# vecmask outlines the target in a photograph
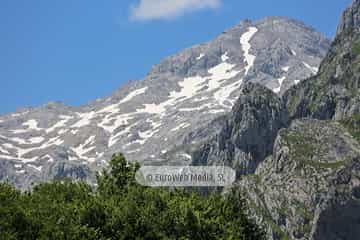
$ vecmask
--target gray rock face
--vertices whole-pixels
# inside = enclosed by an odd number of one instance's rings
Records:
[[[327,55],[321,64],[317,75],[309,79],[290,89],[283,95],[286,102],[292,119],[304,117],[310,117],[320,119],[332,119],[339,120],[359,114],[360,114],[360,66],[359,62],[360,58],[360,36],[359,32],[360,26],[359,17],[360,5],[360,1],[353,1],[353,5],[346,10],[338,29],[338,33]]]
[[[359,17],[360,1],[356,0],[345,12],[338,28],[337,35],[327,55],[321,64],[318,74],[294,86],[285,92],[283,99],[292,122],[290,126],[279,131],[275,141],[272,154],[259,164],[254,174],[245,175],[236,185],[248,201],[250,208],[250,213],[267,229],[268,239],[326,240],[344,239],[348,240],[359,239],[360,234],[359,230],[360,208],[359,194],[360,138],[360,93],[359,89],[360,69],[359,63],[360,57]],[[308,116],[313,119],[301,119]]]
[[[243,176],[242,180],[236,184],[248,200],[251,207],[251,212],[268,230],[268,239],[293,239],[312,240],[359,239],[359,213],[360,203],[359,199],[360,179],[360,146],[345,129],[341,124],[335,122],[304,119],[294,121],[289,128],[280,131],[276,140],[272,155],[259,165],[254,175]]]
[[[0,174],[2,180],[8,179],[19,187],[28,188],[32,182],[45,181],[57,176],[83,178],[89,170],[96,171],[104,167],[113,153],[123,152],[128,159],[153,164],[167,163],[172,164],[189,164],[191,160],[187,154],[183,153],[169,160],[168,153],[183,145],[184,137],[197,128],[207,126],[220,116],[229,112],[239,96],[242,84],[248,82],[258,83],[281,95],[291,86],[296,84],[315,73],[330,44],[324,36],[301,23],[285,18],[271,17],[256,22],[246,21],[224,32],[212,41],[185,50],[164,60],[159,64],[154,66],[150,72],[143,80],[130,82],[107,98],[97,100],[87,105],[75,108],[56,103],[50,103],[41,107],[23,109],[11,114],[0,116],[0,159],[1,163]],[[65,164],[61,168],[58,163]]]
[[[222,119],[222,125],[218,133],[200,146],[198,150],[192,153],[192,164],[197,165],[226,165],[234,168],[239,176],[245,174],[254,173],[259,163],[265,159],[272,151],[273,144],[278,131],[282,128],[287,126],[288,122],[288,118],[285,106],[277,95],[268,89],[260,85],[251,83],[246,83],[241,90],[240,97],[235,104],[230,114],[224,119]],[[191,133],[190,136],[198,136],[198,134]],[[194,137],[192,141],[198,141]],[[203,131],[202,128],[196,131]]]
[[[355,32],[353,31],[359,32],[360,28],[360,11],[359,13],[360,5],[360,1],[356,0],[353,0],[353,2],[351,6],[345,10],[343,14],[340,22],[337,29],[337,35],[339,35],[345,32],[351,31]]]

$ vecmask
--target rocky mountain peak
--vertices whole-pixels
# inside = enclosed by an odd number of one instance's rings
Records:
[[[188,48],[165,59],[153,67],[143,80],[129,82],[109,96],[79,107],[69,107],[55,103],[21,112],[0,116],[0,159],[5,167],[0,168],[0,179],[7,179],[23,188],[28,187],[32,181],[43,181],[61,176],[65,177],[69,175],[81,178],[91,171],[95,171],[105,166],[113,153],[121,152],[130,160],[153,164],[159,162],[169,164],[169,153],[181,145],[188,134],[195,129],[207,126],[219,117],[230,112],[240,95],[242,86],[249,82],[261,85],[264,91],[258,91],[259,95],[271,93],[271,99],[276,99],[292,86],[298,84],[305,78],[315,74],[331,42],[321,34],[297,21],[281,17],[270,17],[257,21],[246,20],[221,34],[211,41]],[[191,156],[184,150],[170,160],[175,164],[190,164]],[[273,120],[271,108],[278,110],[280,106],[276,105],[263,109],[268,119]],[[246,102],[263,101],[262,96],[256,97],[252,98],[241,98]],[[260,161],[264,154],[256,154],[252,158]],[[260,134],[274,135],[271,129]],[[249,152],[244,146],[242,153]],[[251,136],[244,133],[244,138]],[[250,113],[248,120],[253,117]],[[256,123],[261,124],[261,119]]]
[[[355,32],[359,32],[360,30],[360,0],[354,0],[350,6],[343,12],[340,22],[337,29],[337,35],[339,35],[347,31]]]
[[[259,84],[248,82],[242,86],[240,96],[232,109],[231,113],[210,124],[211,126],[206,126],[196,129],[187,136],[182,149],[184,149],[195,142],[198,146],[195,151],[191,152],[192,160],[192,164],[199,165],[213,165],[218,166],[225,165],[233,167],[239,175],[254,173],[259,163],[263,161],[272,151],[273,145],[277,132],[288,124],[288,118],[286,110],[279,97],[269,89]],[[202,141],[205,134],[208,139]],[[218,130],[214,130],[212,126],[216,126]],[[171,157],[175,156],[172,153]]]
[[[359,62],[360,58],[360,0],[355,0],[349,8],[344,11],[343,16],[337,30],[337,34],[326,56],[323,60],[321,64],[317,75],[304,81],[299,85],[289,89],[284,95],[284,98],[287,103],[291,118],[310,117],[321,119],[329,119],[342,120],[360,113],[360,99],[358,95],[360,83],[360,66]]]

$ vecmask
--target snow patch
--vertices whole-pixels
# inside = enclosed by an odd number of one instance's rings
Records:
[[[1,145],[7,148],[13,148],[15,147],[11,144],[9,143],[5,143]]]
[[[192,159],[191,155],[187,154],[188,153],[184,153],[180,155],[186,158],[191,160]]]
[[[0,152],[10,155],[9,151],[8,151],[1,146],[0,147]],[[4,143],[3,147],[5,145]]]
[[[12,130],[10,131],[16,134],[19,134],[26,133],[32,130],[39,131],[43,130],[42,129],[38,127],[38,122],[34,119],[30,119],[32,120],[28,120],[21,125],[27,127],[27,129],[18,129]]]
[[[317,74],[317,73],[319,69],[317,67],[313,67],[308,64],[309,63],[303,62],[304,66],[308,68],[313,74]]]
[[[153,129],[158,129],[161,125],[162,127],[162,123],[160,122],[156,122],[150,119],[147,119],[146,122],[151,124],[151,125]]]
[[[216,66],[209,70],[212,76],[208,83],[208,91],[212,91],[215,89],[220,89],[214,93],[214,97],[219,104],[223,107],[227,108],[231,108],[236,100],[230,100],[230,97],[233,92],[240,88],[243,81],[243,78],[225,86],[222,86],[222,80],[229,79],[236,77],[241,71],[231,70],[236,66],[225,62]],[[258,30],[257,28],[253,27],[249,27],[247,32],[242,35],[240,39],[240,43],[244,52],[244,61],[246,64],[244,77],[248,74],[249,70],[253,67],[255,60],[256,56],[249,54],[251,47],[250,41]]]
[[[278,79],[277,79],[279,86],[279,87],[273,89],[273,90],[275,93],[279,93],[281,91],[281,87],[283,83],[283,82],[286,78],[287,77],[282,77]]]
[[[186,127],[192,126],[190,124],[185,122],[186,123],[182,123],[180,124],[176,127],[172,129],[171,128],[171,132],[177,131],[181,129],[188,128]]]
[[[139,131],[138,133],[141,138],[146,139],[152,137],[156,132],[157,131],[149,130],[148,131],[144,131],[144,132]]]
[[[208,112],[212,114],[224,113],[226,111],[223,109],[212,109]]]
[[[40,136],[41,137],[33,137],[28,139],[28,142],[30,142],[30,144],[38,144],[44,141],[45,139],[44,138]]]
[[[16,137],[12,137],[14,138],[10,138],[8,139],[18,144],[24,145],[29,144],[26,140]]]
[[[225,62],[230,58],[226,55],[229,54],[227,52],[221,56],[222,61]]]
[[[202,87],[202,83],[203,83],[208,80],[208,78],[204,78],[200,76],[196,76],[194,77],[185,78],[183,81],[178,82],[178,84],[181,88],[182,89],[178,92],[174,91],[170,92],[170,100],[167,105],[174,105],[180,98],[182,102],[183,101],[192,97],[197,94],[197,93]]]
[[[178,110],[181,112],[187,112],[198,111],[202,110],[206,108],[210,108],[214,106],[213,105],[212,103],[206,103],[208,104],[204,104],[198,107],[190,108],[182,108]]]
[[[25,129],[17,129],[13,130],[10,130],[11,132],[15,134],[19,134],[26,133],[30,131],[29,129],[23,130]]]
[[[284,72],[288,72],[290,68],[290,66],[284,66],[286,67],[282,67],[282,69]]]
[[[256,56],[250,54],[249,52],[251,48],[251,46],[250,41],[258,30],[256,27],[249,27],[247,32],[246,32],[242,35],[240,39],[240,43],[244,52],[244,56],[245,60],[244,60],[247,64],[247,66],[245,68],[245,74],[246,76],[253,65],[255,61]]]
[[[236,100],[237,99],[230,99],[231,94],[236,90],[240,88],[243,80],[241,78],[240,80],[233,83],[225,86],[223,87],[218,91],[214,94],[214,98],[218,101],[220,105],[226,108],[231,108]],[[225,104],[226,102],[230,104]]]
[[[80,120],[71,126],[70,128],[81,128],[81,127],[89,125],[91,122],[89,121],[96,117],[95,116],[96,113],[93,111],[89,112],[83,113],[77,113],[80,119]]]
[[[18,113],[14,113],[9,116],[16,118],[17,117],[18,117],[22,116],[30,112],[28,110],[23,112]]]
[[[44,141],[45,139],[42,137],[33,137],[26,140],[16,137],[12,137],[14,138],[10,138],[8,139],[18,144],[25,145],[39,144],[40,143]]]
[[[124,98],[121,100],[119,104],[122,104],[128,101],[129,101],[135,97],[139,95],[143,94],[147,91],[148,87],[143,87],[145,88],[141,88],[134,91],[130,93]]]
[[[83,159],[88,161],[91,162],[95,160],[96,159],[86,157],[85,154],[86,154],[96,148],[95,146],[89,147],[87,146],[93,144],[94,144],[95,136],[90,136],[84,143],[79,145],[80,146],[69,148],[74,151],[79,158],[79,159]]]
[[[201,54],[195,59],[199,60],[202,59],[205,55],[203,53],[199,53]]]
[[[113,133],[114,131],[114,130],[123,125],[127,125],[129,124],[128,121],[132,119],[133,119],[132,114],[123,114],[118,116],[110,118],[107,115],[100,124],[97,124],[101,127],[110,133]]]
[[[46,159],[47,158],[48,159],[47,162],[54,162],[54,159],[48,154],[46,154],[46,155],[42,157],[42,159]]]
[[[80,131],[78,129],[74,129],[70,131],[73,135],[75,135]]]
[[[98,111],[97,110],[97,114],[102,113],[118,113],[120,109],[119,108],[120,105],[131,100],[135,97],[139,95],[144,94],[148,88],[149,87],[146,87],[138,89],[130,93],[126,96],[118,103],[110,105]]]
[[[163,103],[158,105],[153,103],[151,104],[146,104],[142,105],[145,107],[142,109],[136,109],[136,112],[139,113],[159,114],[161,114],[165,112],[166,110],[165,106],[167,106],[167,102],[165,102]]]
[[[28,121],[23,123],[22,125],[25,126],[29,127],[27,128],[29,129],[38,131],[42,130],[42,129],[38,127],[38,122],[34,119],[30,119],[32,120],[28,120]]]
[[[212,68],[208,71],[212,76],[209,80],[208,87],[210,88],[206,91],[211,91],[220,87],[221,85],[221,80],[229,79],[233,78],[241,72],[239,71],[232,70],[235,66],[236,65],[226,63],[222,63]]]
[[[60,118],[61,120],[62,118],[62,120],[58,122],[51,127],[45,130],[47,134],[48,133],[52,132],[56,129],[61,127],[65,127],[67,122],[74,117],[70,116],[61,115]]]
[[[54,137],[56,138],[52,138],[47,142],[42,144],[41,146],[32,148],[19,148],[15,147],[15,148],[17,151],[17,157],[14,157],[26,163],[27,162],[32,162],[38,159],[38,157],[34,157],[29,159],[28,158],[24,158],[23,156],[28,153],[37,150],[45,149],[47,148],[55,145],[56,146],[63,144],[63,140],[62,140],[58,137]]]
[[[36,170],[40,172],[41,172],[42,168],[42,166],[38,166],[38,167],[34,165],[30,164],[28,166],[35,169]]]
[[[150,130],[142,132],[143,131],[139,131],[138,134],[141,139],[142,140],[137,140],[132,143],[139,143],[141,145],[145,144],[145,142],[155,134],[159,131],[157,130],[150,129]]]
[[[140,149],[134,149],[136,150],[127,151],[127,154],[130,154],[135,153],[140,151]]]
[[[223,80],[229,79],[233,78],[240,73],[240,71],[232,70],[235,66],[235,65],[224,62],[208,70],[208,73],[212,75],[208,77],[195,76],[186,78],[182,81],[178,82],[178,84],[181,88],[179,92],[175,91],[170,92],[168,100],[163,102],[159,104],[151,103],[153,104],[144,104],[144,109],[137,109],[136,112],[140,113],[159,114],[161,119],[163,117],[166,111],[166,107],[173,106],[181,101],[181,102],[191,98],[197,95],[201,89],[202,89],[206,86],[208,87],[207,92],[220,88]],[[221,103],[224,101],[223,96],[217,100]]]
[[[294,83],[297,84],[301,81],[299,80],[294,80]]]
[[[108,143],[108,147],[111,147],[116,144],[119,139],[120,136],[127,134],[129,134],[131,129],[133,126],[131,125],[129,126],[128,126],[123,130],[114,135],[112,135],[109,139]]]
[[[108,106],[98,111],[97,110],[97,114],[106,113],[116,113],[120,110],[119,108],[119,104],[112,104]]]
[[[60,135],[64,134],[68,132],[68,130],[64,129],[62,129],[58,131],[59,136]]]

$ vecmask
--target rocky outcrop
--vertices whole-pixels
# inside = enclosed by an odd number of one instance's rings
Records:
[[[46,176],[56,180],[66,179],[67,178],[75,180],[81,180],[90,182],[95,180],[95,175],[90,169],[87,165],[77,163],[73,163],[64,161],[65,162],[57,162],[49,166],[49,168],[45,171],[46,173],[47,171]]]
[[[72,161],[73,162],[66,161],[62,161],[52,162],[48,164],[42,166],[31,164],[24,166],[16,164],[15,167],[11,161],[2,160],[4,161],[0,161],[0,178],[7,182],[11,183],[15,185],[19,188],[23,190],[30,190],[33,186],[32,182],[40,183],[49,181],[49,179],[56,180],[60,180],[71,179],[75,181],[84,181],[94,185],[96,179],[95,172],[91,169],[87,165],[80,162]],[[40,176],[38,173],[40,170],[42,173]]]
[[[346,130],[344,126],[337,122],[306,119],[294,121],[289,128],[280,131],[274,145],[273,152],[257,169],[254,175],[243,176],[242,180],[236,184],[249,203],[252,215],[256,216],[258,221],[268,228],[268,239],[293,239],[312,240],[358,239],[360,226],[359,220],[360,198],[360,144]]]
[[[273,143],[277,134],[278,130],[286,126],[288,121],[287,113],[284,106],[278,96],[266,88],[257,84],[248,83],[241,89],[240,97],[235,104],[231,113],[223,122],[221,130],[214,136],[203,144],[199,149],[192,154],[192,164],[197,165],[225,165],[233,167],[237,171],[238,175],[253,173],[260,162],[264,160],[272,151]]]
[[[318,74],[289,89],[283,96],[283,101],[287,109],[291,123],[290,127],[280,130],[274,144],[272,154],[260,163],[254,174],[244,175],[236,185],[248,201],[250,208],[250,213],[267,229],[268,239],[319,240],[335,240],[339,239],[350,240],[359,239],[360,233],[360,143],[360,14],[360,0],[355,0],[350,8],[346,10],[337,31],[337,35],[327,55],[320,66]]]
[[[351,7],[346,10],[338,29],[336,37],[330,48],[329,52],[321,64],[317,75],[304,81],[286,92],[284,97],[292,119],[304,117],[310,117],[320,119],[331,119],[340,120],[360,113],[360,30],[360,23],[359,19],[360,5],[360,1],[356,0]]]
[[[360,2],[356,0],[353,0],[353,2],[351,6],[345,10],[343,14],[340,22],[337,29],[337,35],[339,35],[347,31],[348,32],[350,31],[355,32],[353,31],[359,32],[360,30],[360,10],[359,12],[360,6]]]

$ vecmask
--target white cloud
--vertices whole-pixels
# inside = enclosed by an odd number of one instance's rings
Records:
[[[220,6],[221,0],[140,0],[140,2],[134,6],[131,7],[130,20],[142,21],[158,19],[170,19],[184,15],[186,13],[200,10],[205,9],[215,9]]]

